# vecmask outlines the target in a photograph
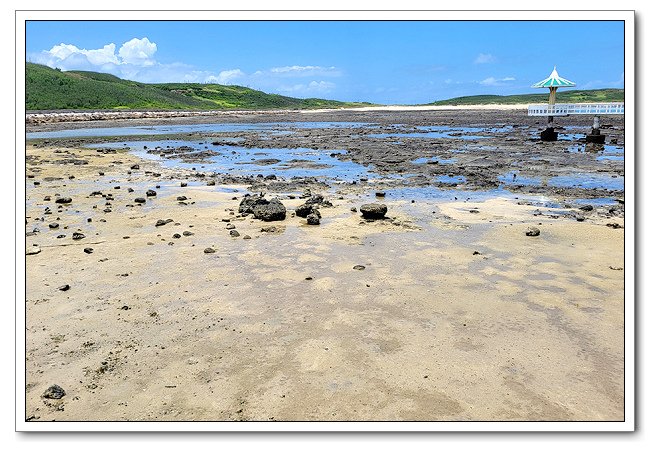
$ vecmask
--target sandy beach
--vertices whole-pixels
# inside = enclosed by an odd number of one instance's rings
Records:
[[[603,149],[571,148],[577,141],[542,144],[534,139],[540,125],[508,108],[495,113],[464,116],[454,109],[409,112],[396,109],[364,111],[225,115],[216,122],[328,121],[368,123],[337,128],[279,128],[269,132],[171,132],[157,137],[51,138],[29,139],[26,150],[26,258],[26,419],[33,421],[111,420],[386,421],[617,421],[623,419],[624,190],[618,184],[624,175],[622,159],[605,158]],[[307,149],[323,155],[295,158],[271,176],[211,174],[210,159],[233,148],[273,168],[274,149]],[[243,196],[261,192],[280,199],[287,211],[286,220],[267,222],[239,212]],[[199,124],[207,118],[164,119],[144,118],[140,121],[87,121],[82,127]],[[312,226],[294,212],[315,194],[322,194],[320,225]],[[286,171],[312,170],[341,163],[341,170],[332,179],[283,177]],[[608,185],[561,185],[554,182],[574,173],[586,174],[592,183],[607,174]],[[368,221],[359,214],[362,204],[386,204],[386,219]],[[624,146],[622,123],[616,118],[604,121],[613,146]],[[28,132],[74,129],[79,123],[32,122]],[[424,123],[448,126],[435,138],[418,136]],[[347,167],[371,168],[369,176],[347,180]],[[62,398],[42,397],[54,383],[66,391]],[[183,151],[180,139],[196,141],[193,151]],[[148,145],[135,154],[133,139]],[[172,140],[155,150],[151,140]],[[100,142],[109,144],[102,148],[87,147]],[[585,128],[586,118],[573,124]]]

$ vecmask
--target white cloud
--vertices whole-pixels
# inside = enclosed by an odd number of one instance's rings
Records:
[[[116,54],[116,45],[112,43],[106,45],[99,49],[81,49],[74,45],[63,43],[53,46],[50,50],[46,50],[34,55],[30,55],[32,61],[65,70],[82,69],[88,69],[88,65],[102,68],[106,65],[152,66],[156,63],[153,57],[157,49],[156,44],[151,42],[146,37],[141,39],[135,38],[124,43]]]
[[[340,71],[334,66],[327,67],[311,65],[304,66],[294,65],[290,66],[274,67],[269,70],[271,74],[297,77],[318,76],[337,76],[341,75]]]
[[[118,58],[115,54],[115,44],[111,43],[100,49],[82,49],[70,44],[61,43],[52,47],[49,51],[43,51],[38,56],[38,62],[49,65],[60,63],[59,67],[78,64],[100,66],[107,64],[121,64]]]
[[[119,50],[119,55],[121,58],[123,63],[128,64],[132,64],[140,66],[150,66],[155,64],[153,57],[157,50],[157,45],[149,41],[147,37],[141,38],[143,39],[134,38],[124,43]]]
[[[497,78],[493,77],[489,77],[477,83],[481,84],[479,85],[488,86],[502,86],[506,84],[505,82],[507,82],[517,80],[513,77],[507,76],[509,77]]]
[[[246,75],[242,70],[238,69],[229,70],[221,71],[217,76],[211,75],[206,78],[205,81],[206,83],[229,84],[232,80],[245,77]]]
[[[282,86],[278,88],[278,91],[295,96],[300,96],[321,95],[332,91],[336,86],[334,83],[326,81],[312,81],[307,84],[297,84],[290,86]]]
[[[477,64],[483,64],[492,63],[496,61],[496,58],[491,54],[485,54],[481,53],[475,58],[474,63]]]

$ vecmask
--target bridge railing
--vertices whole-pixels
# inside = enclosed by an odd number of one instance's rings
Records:
[[[624,103],[593,103],[589,104],[557,104],[553,105],[543,104],[530,105],[528,108],[528,116],[557,116],[580,115],[620,115],[624,114]]]

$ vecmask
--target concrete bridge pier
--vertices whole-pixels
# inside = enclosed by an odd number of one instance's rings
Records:
[[[605,144],[606,135],[600,133],[599,117],[595,115],[593,126],[591,130],[591,133],[586,135],[586,142],[588,143]]]

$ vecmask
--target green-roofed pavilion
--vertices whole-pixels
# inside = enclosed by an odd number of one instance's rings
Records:
[[[560,77],[557,70],[555,66],[550,75],[545,79],[531,86],[534,88],[549,88],[550,92],[549,99],[549,105],[555,105],[556,95],[557,89],[560,87],[573,87],[577,85],[574,82]],[[552,117],[550,117],[548,122],[552,122]]]
[[[560,77],[555,66],[552,73],[545,79],[531,86],[534,88],[549,88],[570,87],[575,87],[576,85],[575,83],[569,80]]]

